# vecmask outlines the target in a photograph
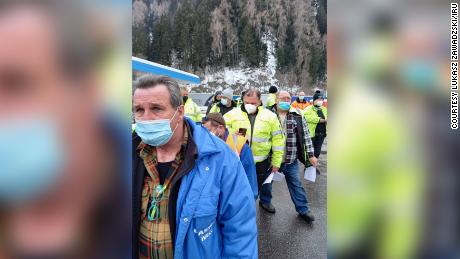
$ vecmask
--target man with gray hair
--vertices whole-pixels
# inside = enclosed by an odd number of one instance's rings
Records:
[[[271,109],[277,115],[282,127],[283,133],[286,137],[284,154],[280,170],[285,174],[286,181],[291,198],[300,217],[308,223],[314,222],[314,217],[308,206],[307,194],[302,186],[302,182],[299,178],[299,165],[298,161],[307,166],[311,165],[317,167],[317,160],[314,154],[314,149],[307,124],[300,112],[291,107],[291,95],[286,91],[280,91],[277,97],[275,106]],[[260,196],[261,201],[270,205],[272,197],[272,185],[270,183],[263,186]]]
[[[133,96],[133,103],[136,125],[136,130],[133,135],[133,258],[155,258],[159,254],[164,258],[257,258],[257,228],[253,195],[243,167],[235,153],[224,143],[202,126],[194,123],[190,118],[186,118],[178,84],[172,78],[147,75],[137,79]]]

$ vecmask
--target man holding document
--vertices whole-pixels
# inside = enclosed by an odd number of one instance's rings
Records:
[[[256,169],[258,188],[260,191],[263,183],[271,172],[278,172],[282,161],[285,140],[279,122],[276,115],[262,106],[261,93],[257,88],[252,88],[244,92],[243,99],[243,104],[240,108],[236,108],[227,113],[223,116],[225,120],[226,126],[231,134],[237,134],[241,136],[245,136],[248,140],[252,151]],[[270,201],[266,202],[260,197],[259,205],[264,209],[275,214],[275,208]]]
[[[285,137],[285,150],[281,166],[279,171],[284,174],[291,198],[300,217],[310,224],[315,219],[308,207],[308,203],[305,190],[302,185],[299,175],[299,164],[297,160],[306,165],[317,166],[317,160],[314,155],[314,151],[307,124],[301,115],[297,113],[295,109],[291,109],[290,105],[291,95],[285,91],[280,91],[274,107],[272,111],[276,113],[280,122],[283,133]],[[271,180],[270,183],[264,184],[260,193],[260,199],[262,203],[271,204]],[[272,179],[276,181],[280,177],[274,174]],[[309,163],[307,162],[307,154]]]

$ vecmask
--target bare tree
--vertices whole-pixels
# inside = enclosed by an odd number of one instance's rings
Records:
[[[270,23],[269,23],[271,28],[276,28],[273,33],[277,39],[280,47],[283,47],[286,39],[286,34],[288,23],[288,5],[287,5],[285,0],[274,0],[271,8],[269,12],[270,14],[270,20],[269,18]]]
[[[231,20],[231,7],[228,0],[222,0],[220,4],[212,13],[211,18],[211,22],[210,31],[213,39],[212,44],[212,50],[219,58],[222,55],[225,47],[230,51],[234,64],[237,64],[238,60],[238,38],[237,31]],[[225,38],[226,42],[223,42]]]
[[[292,3],[295,8],[293,8],[294,22],[294,29],[296,36],[294,41],[294,45],[297,56],[296,68],[298,75],[298,82],[302,85],[306,85],[312,82],[309,70],[311,59],[311,50],[319,45],[320,41],[320,35],[316,21],[314,7],[311,0],[294,0]]]
[[[170,1],[153,1],[151,4],[151,10],[153,10],[155,17],[160,17],[166,14],[167,14],[168,11],[170,7]]]
[[[137,27],[142,26],[144,25],[146,16],[148,11],[148,7],[147,6],[144,2],[140,0],[136,0],[133,4],[132,7],[132,11],[133,27]]]
[[[222,22],[223,18],[221,17],[223,16],[221,11],[220,8],[216,8],[211,14],[211,23],[209,31],[211,33],[212,37],[212,50],[217,57],[221,57],[221,56],[223,52],[223,42],[222,37],[224,29],[224,26]]]

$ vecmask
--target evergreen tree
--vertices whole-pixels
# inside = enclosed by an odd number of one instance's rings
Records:
[[[211,21],[209,16],[210,10],[210,4],[211,4],[209,0],[202,0],[198,5],[194,16],[193,37],[194,44],[194,49],[193,66],[194,70],[199,69],[203,71],[208,64],[208,58],[210,54],[211,48],[211,44],[212,40],[208,30]]]
[[[174,28],[175,34],[175,49],[177,53],[178,57],[180,61],[179,68],[182,69],[187,70],[191,63],[192,43],[192,28],[193,30],[192,17],[193,11],[192,6],[190,0],[185,0],[181,6],[177,9],[174,20],[175,24]]]
[[[153,30],[152,37],[152,50],[149,56],[149,59],[162,64],[167,65],[171,65],[171,52],[173,48],[172,41],[172,28],[170,19],[165,15],[159,18],[159,20]]]
[[[241,60],[250,67],[260,67],[267,63],[267,46],[262,42],[263,35],[272,35],[275,42],[275,54],[277,58],[277,76],[287,84],[311,85],[326,78],[326,34],[327,0],[133,0],[133,55],[148,59],[166,65],[172,65],[174,56],[174,66],[183,70],[194,72],[199,74],[210,69],[218,70],[224,67],[234,67],[239,65]]]
[[[241,45],[240,49],[243,56],[249,65],[254,66],[258,65],[259,58],[258,57],[258,53],[254,32],[253,30],[247,22],[245,22],[243,28],[241,38]]]
[[[325,0],[320,0],[318,1],[317,16],[316,15],[318,26],[319,31],[323,36],[327,31],[327,1]]]

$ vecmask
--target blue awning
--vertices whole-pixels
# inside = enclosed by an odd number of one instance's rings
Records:
[[[156,63],[135,57],[132,57],[132,70],[159,75],[163,75],[168,76],[184,83],[200,84],[200,78],[196,75],[179,70]]]

